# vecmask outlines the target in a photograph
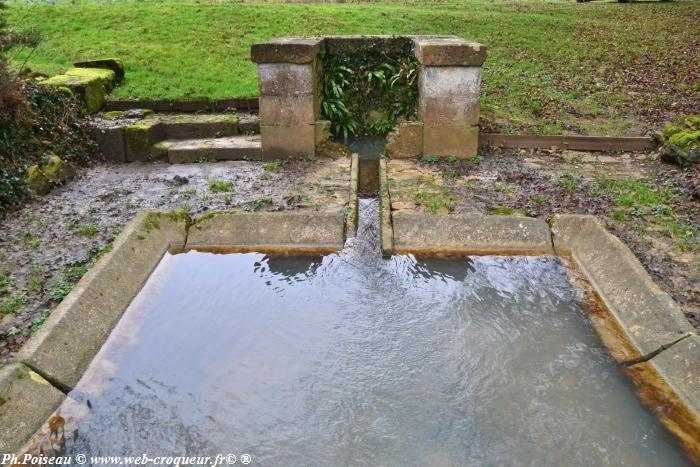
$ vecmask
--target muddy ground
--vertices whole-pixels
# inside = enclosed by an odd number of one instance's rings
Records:
[[[211,210],[231,209],[260,210],[308,209],[313,210],[341,210],[347,205],[350,194],[350,161],[346,158],[264,164],[256,162],[227,162],[171,165],[162,163],[103,164],[81,170],[76,178],[46,196],[33,199],[19,211],[7,215],[0,229],[0,363],[7,361],[43,322],[47,316],[139,210],[148,208],[184,209],[196,216]]]
[[[467,212],[530,216],[546,219],[558,213],[575,213],[596,215],[606,227],[628,245],[657,283],[679,303],[689,321],[700,331],[700,202],[692,197],[691,179],[694,172],[662,162],[655,153],[595,153],[555,150],[507,150],[489,149],[470,161],[437,161],[433,159],[388,161],[388,174],[392,209],[424,211],[440,214]]]

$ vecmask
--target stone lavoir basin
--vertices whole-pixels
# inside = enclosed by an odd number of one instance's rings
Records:
[[[142,212],[122,231],[110,251],[82,279],[10,364],[0,369],[0,452],[69,459],[71,463],[98,464],[90,456],[158,457],[163,465],[186,465],[181,455],[211,464],[234,460],[260,465],[665,465],[700,463],[700,339],[670,297],[657,287],[628,248],[590,216],[555,216],[550,223],[526,217],[391,212],[385,159],[352,156],[349,206],[281,212],[213,212],[192,220],[185,212]],[[261,158],[308,157],[328,140],[332,122],[321,119],[321,71],[341,59],[390,50],[420,76],[405,87],[414,98],[416,120],[399,122],[389,136],[385,154],[391,157],[444,156],[467,158],[476,155],[483,46],[452,37],[286,38],[252,46],[260,80]]]
[[[417,250],[382,258],[379,200],[362,199],[356,234],[343,243],[344,217],[274,213],[220,213],[193,223],[178,243],[180,219],[172,214],[143,214],[127,228],[110,255],[155,255],[154,269],[149,267],[142,288],[129,285],[141,272],[115,281],[134,293],[113,328],[105,331],[104,345],[92,334],[73,330],[71,342],[62,332],[63,325],[87,326],[92,318],[78,308],[79,302],[108,300],[113,285],[99,289],[119,260],[107,258],[80,286],[70,308],[60,309],[20,357],[31,375],[14,385],[52,385],[66,392],[48,411],[47,419],[58,408],[63,427],[52,435],[51,418],[22,450],[36,455],[91,456],[185,456],[250,455],[254,465],[693,465],[664,419],[644,405],[634,393],[639,389],[600,341],[601,327],[583,298],[585,291],[567,269],[568,261],[541,251],[532,226],[504,227],[509,218],[490,217],[500,223],[488,255],[464,256],[447,244],[448,255],[424,255],[403,219],[394,226],[394,250]],[[502,239],[510,228],[521,229],[515,246]]]

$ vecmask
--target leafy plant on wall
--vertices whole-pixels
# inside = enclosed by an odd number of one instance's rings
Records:
[[[404,41],[399,48],[395,46],[387,49],[382,42],[368,39],[365,45],[349,52],[335,55],[327,55],[324,59],[323,75],[322,116],[331,122],[331,129],[336,136],[346,139],[350,136],[369,134],[384,135],[394,128],[398,121],[415,119],[418,93],[417,87],[418,65],[414,57],[411,41]]]

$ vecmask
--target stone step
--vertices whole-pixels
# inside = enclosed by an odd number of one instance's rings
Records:
[[[163,151],[158,145],[164,141],[181,140],[192,140],[260,134],[258,115],[241,113],[178,114],[174,113],[154,113],[149,110],[137,110],[107,112],[97,115],[91,120],[92,134],[97,141],[103,154],[107,159],[125,162],[155,160],[161,158]]]
[[[262,156],[260,135],[249,135],[247,136],[237,136],[213,138],[187,139],[173,139],[162,141],[154,147],[158,152],[167,156],[167,160],[171,163],[190,163],[202,161],[243,160],[260,160]]]

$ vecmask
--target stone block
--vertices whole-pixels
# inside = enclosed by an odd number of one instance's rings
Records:
[[[0,368],[0,433],[0,454],[17,454],[60,405],[65,398],[64,394],[39,375],[24,365],[16,363],[12,363]]]
[[[412,158],[421,156],[423,153],[423,122],[400,122],[387,136],[387,143],[385,147],[385,155],[391,158]]]
[[[260,96],[289,96],[302,94],[313,94],[317,92],[317,80],[316,67],[311,64],[265,63],[258,65],[258,77],[260,92]]]
[[[315,155],[316,127],[314,124],[301,124],[303,125],[285,126],[273,126],[261,125],[262,153],[263,160],[293,158],[301,158]]]
[[[40,82],[41,85],[61,88],[65,87],[71,90],[81,98],[88,112],[93,113],[101,109],[104,104],[106,94],[110,90],[115,79],[115,73],[111,70],[107,69],[89,68],[74,68],[67,71],[62,75],[55,76],[46,80]]]
[[[126,162],[126,156],[125,129],[122,127],[106,128],[90,127],[90,133],[92,137],[96,142],[102,155],[108,160],[118,162]]]
[[[257,64],[278,63],[304,64],[312,62],[320,55],[324,53],[324,39],[320,37],[286,37],[276,39],[269,41],[253,44],[251,48],[251,60]]]
[[[423,155],[428,156],[454,156],[460,159],[464,159],[473,157],[477,155],[478,143],[478,127],[472,126],[461,126],[457,127],[439,126],[430,126],[424,125],[423,134]]]
[[[490,216],[478,214],[453,214],[446,216],[422,213],[414,213],[397,211],[393,213],[393,237],[395,253],[444,253],[503,254],[553,254],[549,228],[543,220],[533,218],[510,216]]]
[[[320,145],[327,142],[331,140],[331,122],[325,120],[315,121],[315,142],[316,146]]]
[[[74,63],[74,67],[79,68],[90,68],[107,69],[112,70],[115,74],[115,79],[117,83],[122,82],[125,74],[124,64],[122,60],[115,58],[105,58],[103,59],[98,59],[78,62]]]
[[[287,125],[312,124],[316,121],[320,105],[318,97],[314,94],[292,94],[288,95],[264,95],[259,98],[259,113],[261,125]]]
[[[54,187],[62,184],[75,176],[75,170],[72,165],[65,162],[54,154],[51,154],[47,160],[38,165],[33,165],[27,168],[26,182],[30,189],[35,193],[41,195],[47,194]]]
[[[480,67],[486,59],[486,47],[480,43],[470,42],[458,37],[417,37],[415,40],[415,56],[420,63],[427,66],[442,66]]]
[[[329,213],[317,212],[245,212],[225,211],[208,214],[190,228],[186,247],[270,249],[280,248],[292,250],[313,250],[336,251],[342,248],[345,240],[344,229],[345,220],[342,212]]]
[[[418,110],[419,118],[427,125],[474,125],[478,123],[480,106],[481,69],[477,67],[422,67],[419,83],[419,97]]]

